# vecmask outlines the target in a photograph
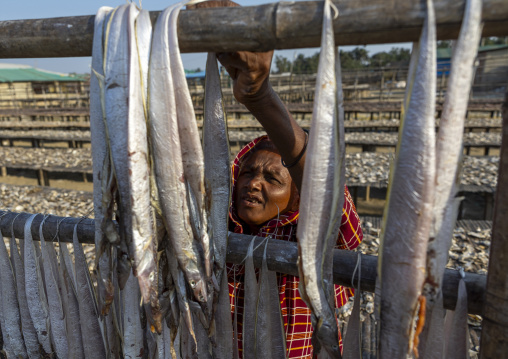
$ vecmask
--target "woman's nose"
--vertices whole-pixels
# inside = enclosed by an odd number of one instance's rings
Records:
[[[247,185],[249,189],[255,189],[260,190],[261,188],[261,176],[257,175],[255,176],[254,176],[248,181]]]

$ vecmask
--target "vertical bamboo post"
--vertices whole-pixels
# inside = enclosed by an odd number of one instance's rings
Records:
[[[508,178],[508,90],[505,96],[505,101],[503,105],[503,117],[502,140],[495,206],[493,218],[492,239],[485,298],[483,322],[480,350],[480,359],[505,357],[508,350],[508,228]]]

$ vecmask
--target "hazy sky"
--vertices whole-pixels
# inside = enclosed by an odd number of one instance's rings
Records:
[[[114,7],[124,4],[126,0],[83,0],[79,1],[63,0],[4,0],[0,14],[0,21],[39,18],[90,15],[95,14],[99,7],[104,6]],[[90,71],[91,57],[81,57],[79,58],[56,58],[34,59],[0,59],[0,62],[25,64],[43,69],[66,73],[72,72],[81,73],[86,73]],[[203,53],[182,54],[185,69],[194,69],[198,67],[204,69],[207,56]],[[149,10],[161,10],[176,2],[176,0],[143,0],[142,4],[143,8]],[[276,54],[282,55],[290,59],[297,53],[303,53],[307,56],[319,51],[318,47],[313,49],[301,49],[277,51]],[[410,44],[396,44],[394,45],[373,45],[366,47],[370,54],[382,51],[388,51],[392,46],[410,48]],[[276,1],[264,0],[237,0],[242,6],[257,5]],[[355,46],[345,46],[342,50],[351,50]]]

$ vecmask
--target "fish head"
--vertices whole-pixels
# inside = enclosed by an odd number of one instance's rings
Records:
[[[318,322],[316,327],[315,334],[319,342],[320,346],[326,350],[329,355],[333,358],[340,358],[341,354],[339,344],[338,330],[336,325],[332,324],[336,323],[335,318],[331,318],[330,321],[326,321],[320,318]]]
[[[195,280],[191,278],[188,282],[197,301],[202,302],[206,302],[208,298],[207,293],[207,288],[205,281],[201,279],[197,280]]]

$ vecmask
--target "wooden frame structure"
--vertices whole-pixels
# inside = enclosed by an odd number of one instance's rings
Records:
[[[258,51],[319,46],[323,9],[322,2],[283,2],[252,7],[202,9],[183,11],[177,21],[181,52],[233,51],[243,50]],[[508,280],[508,199],[508,93],[503,114],[504,119],[500,166],[492,236],[491,255],[486,291],[481,283],[477,288],[468,281],[467,286],[470,301],[481,306],[469,311],[485,315],[480,356],[484,358],[504,357],[508,349]],[[378,0],[346,0],[337,3],[340,15],[334,22],[336,45],[370,44],[414,41],[418,39],[424,17],[424,2],[415,0],[394,0],[389,2]],[[46,19],[4,21],[0,23],[0,58],[61,57],[87,56],[91,55],[94,15]],[[466,0],[434,0],[436,14],[438,39],[457,38]],[[483,0],[483,36],[508,36],[508,2],[504,0]],[[291,272],[295,264],[294,249],[284,248],[270,240],[270,245],[288,256],[277,256],[276,264],[271,265],[272,269]],[[84,220],[80,225],[80,239],[84,242],[90,242],[93,231],[93,220]],[[65,219],[60,228],[62,238],[71,238],[70,228],[78,219]],[[375,275],[375,265],[372,259],[365,259],[362,272],[366,277]],[[233,246],[238,237],[232,235],[227,259],[234,261],[242,258],[243,252],[234,253]],[[18,227],[15,223],[14,230],[16,236],[22,236]],[[346,263],[345,257],[336,254],[336,259]],[[158,12],[151,12],[152,21],[158,16]],[[6,215],[1,225],[3,227],[11,213]],[[346,276],[349,282],[353,269]],[[366,283],[362,283],[364,289],[370,286]],[[455,307],[449,301],[447,307]],[[48,221],[47,230],[52,227]],[[232,18],[236,21],[227,21]]]

